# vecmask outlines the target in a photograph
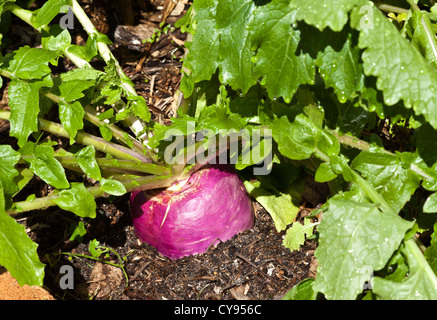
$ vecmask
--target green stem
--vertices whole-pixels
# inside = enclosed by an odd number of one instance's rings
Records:
[[[388,212],[397,215],[397,214],[380,194],[363,178],[355,171],[352,169],[350,169],[353,175],[353,181],[360,186],[360,187],[374,204],[379,204],[384,211],[384,212]]]
[[[406,241],[405,242],[405,246],[410,256],[409,258],[413,259],[417,262],[416,263],[422,266],[424,273],[424,274],[428,279],[430,283],[430,286],[436,289],[437,289],[437,277],[436,275],[430,266],[428,262],[422,253],[420,249],[413,238],[410,239]]]
[[[91,145],[95,147],[95,149],[112,155],[117,158],[128,160],[133,160],[140,161],[148,163],[150,160],[128,148],[109,142],[103,139],[84,132],[78,132],[75,138],[75,141],[80,144]],[[44,131],[49,132],[60,137],[68,138],[69,140],[70,137],[67,131],[59,124],[43,119],[39,118],[39,124],[40,128]],[[9,120],[10,116],[10,112],[2,110],[0,113],[0,119]]]
[[[74,253],[65,252],[61,252],[61,254],[62,254],[74,257],[86,258],[89,259],[94,260],[100,263],[104,263],[112,266],[120,268],[123,272],[126,280],[126,286],[128,286],[128,282],[129,280],[123,264],[119,264],[114,263],[95,257],[87,255]],[[108,248],[100,247],[106,249],[114,253],[118,258],[121,263],[122,263],[122,260],[120,256],[115,250]],[[101,252],[104,253],[106,252]]]
[[[110,129],[114,138],[118,141],[122,143],[127,145],[132,144],[132,149],[140,154],[144,154],[144,149],[142,144],[137,140],[122,130],[114,124],[105,123],[104,121],[99,120],[95,110],[89,105],[84,107],[85,114],[84,119],[96,125],[96,126],[105,125]]]
[[[120,160],[100,158],[96,158],[96,162],[97,162],[100,168],[116,172],[120,172],[124,173],[129,172],[136,172],[149,174],[156,175],[170,175],[170,170],[163,166],[154,164],[128,160]],[[79,166],[77,159],[73,157],[59,156],[54,157],[64,166],[80,167]],[[24,157],[21,158],[24,159]]]
[[[95,147],[95,149],[121,159],[142,161],[145,162],[149,162],[149,160],[143,156],[140,155],[130,149],[124,147],[107,141],[103,139],[84,132],[78,132],[75,138],[75,141],[80,144],[87,145],[91,145]],[[43,119],[39,119],[40,128],[45,131],[49,132],[61,137],[67,138],[69,139],[70,137],[66,130],[59,124]]]
[[[49,33],[50,31],[50,27],[46,25],[41,27],[35,28],[31,20],[32,16],[32,11],[24,9],[15,4],[11,4],[9,8],[10,11],[19,18],[31,26],[36,30],[41,33],[43,31]],[[64,55],[70,59],[77,67],[82,68],[92,68],[90,64],[85,60],[68,51],[68,47],[64,52]]]
[[[175,176],[148,176],[146,177],[124,181],[120,181],[124,186],[127,192],[131,192],[143,190],[147,190],[170,187],[178,178]],[[14,216],[22,212],[45,209],[52,206],[56,206],[54,199],[58,198],[59,194],[56,194],[45,197],[37,198],[30,201],[25,201],[15,202],[12,208],[6,211],[10,216]],[[94,198],[102,197],[105,196],[105,192],[99,186],[87,187],[87,189]]]
[[[381,3],[375,3],[375,6],[382,11],[389,13],[391,13],[391,12],[399,14],[407,13],[410,11],[407,9],[403,8],[387,4]]]
[[[426,35],[427,41],[431,49],[434,61],[437,61],[437,42],[435,34],[432,27],[431,22],[427,14],[426,13],[422,13],[421,15],[420,13],[420,24],[421,24]],[[421,11],[417,4],[412,0],[407,0],[411,8],[415,11],[419,12]],[[423,45],[426,46],[426,44]]]
[[[362,151],[369,151],[370,149],[370,145],[369,143],[365,141],[351,136],[345,135],[340,136],[336,131],[332,130],[327,130],[331,133],[336,137],[341,144],[358,149]],[[424,178],[429,180],[433,180],[434,179],[422,170],[416,165],[414,164],[410,164],[410,169],[416,173]],[[379,149],[382,153],[390,155],[395,156],[393,153],[383,148],[379,148]]]
[[[129,79],[124,73],[117,60],[112,54],[108,47],[105,43],[98,42],[98,50],[102,57],[107,63],[112,59],[116,65],[118,73],[124,76],[120,76],[122,85],[127,91],[136,96],[138,96],[133,86],[122,79]],[[86,14],[77,2],[78,1],[72,1],[72,10],[79,20],[88,34],[93,35],[99,34]],[[50,29],[48,25],[39,28],[35,28],[31,21],[32,11],[24,9],[15,4],[9,6],[11,12],[34,28],[39,32],[43,30],[49,34]],[[122,121],[138,136],[144,129],[144,124],[134,116],[131,115]],[[65,56],[71,60],[78,68],[92,68],[92,66],[85,60],[68,51],[68,47],[63,52]],[[113,106],[119,112],[123,110],[117,105],[123,105],[123,102]]]
[[[126,133],[113,124],[108,124],[100,121],[96,115],[96,111],[89,105],[84,107],[85,114],[84,115],[84,119],[96,125],[96,126],[105,125],[110,129],[114,138],[118,141],[122,143],[127,145],[131,144],[133,149],[138,153],[143,156],[144,154],[144,149],[141,143],[137,140],[130,136]],[[61,103],[69,105],[69,102],[67,102],[61,97],[49,91],[44,90],[40,88],[40,93],[57,104]],[[5,70],[1,70],[0,75],[11,79],[14,75],[9,72]]]
[[[39,32],[42,32],[42,30],[49,32],[50,28],[46,25],[39,27],[34,27],[34,26],[31,20],[32,16],[33,16],[32,11],[24,9],[14,3],[8,6],[9,11],[22,20],[31,26],[36,30]]]
[[[138,96],[136,91],[129,79],[125,74],[118,61],[114,56],[106,43],[97,40],[97,48],[101,56],[108,65],[112,60],[115,65],[117,72],[120,77],[121,84],[126,91],[133,96]],[[92,37],[97,37],[99,33],[83,9],[76,0],[72,0],[72,10],[75,15],[88,35]],[[144,131],[144,123],[135,117],[131,116],[126,119],[129,123],[129,126],[137,137]],[[122,111],[121,109],[116,111]]]

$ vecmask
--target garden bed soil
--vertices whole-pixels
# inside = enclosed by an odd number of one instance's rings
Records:
[[[97,200],[97,218],[83,221],[87,232],[82,239],[70,240],[72,229],[81,219],[56,207],[25,213],[18,217],[18,221],[24,224],[31,238],[39,244],[38,251],[41,259],[46,265],[45,287],[55,299],[96,299],[100,300],[165,299],[200,299],[204,300],[231,299],[280,299],[290,289],[305,277],[315,277],[316,261],[314,257],[315,242],[308,239],[299,251],[291,251],[282,245],[283,232],[277,232],[271,218],[259,204],[255,203],[256,218],[254,227],[215,247],[211,247],[206,253],[174,260],[159,255],[153,247],[138,241],[131,223],[128,204],[129,197],[125,196],[117,198],[113,197]],[[191,3],[184,3],[170,7],[170,1],[131,1],[135,14],[132,26],[121,27],[123,18],[117,15],[115,1],[88,1],[81,2],[96,24],[102,24],[101,31],[105,31],[114,42],[111,49],[136,86],[138,93],[144,96],[155,121],[168,124],[170,117],[174,115],[180,78],[181,59],[184,53],[182,46],[186,36],[177,29],[171,29],[156,42],[135,45],[135,37],[143,38],[162,23],[163,15],[167,15],[166,24],[173,25],[186,11]],[[87,244],[95,238],[101,245],[115,250],[122,258],[128,282],[121,268],[79,256],[90,255]],[[12,40],[6,50],[11,51],[24,44],[38,45],[38,35],[26,26],[18,22],[11,32]],[[323,202],[325,189],[308,180],[306,196],[297,220],[309,214],[310,210]],[[47,196],[52,189],[35,176],[15,200],[24,200],[28,195]],[[74,284],[72,289],[61,289],[62,275],[59,269],[65,265],[71,266],[74,273]],[[9,123],[0,120],[0,143],[15,145],[15,139],[9,137]],[[7,80],[3,84],[0,108],[8,109],[7,90]],[[73,34],[78,44],[87,37],[76,28]],[[66,59],[59,68],[62,72],[74,66]],[[105,262],[119,263],[113,253],[104,258]],[[7,282],[0,278],[1,298],[9,297],[2,292]],[[69,141],[50,136],[43,137],[56,140],[61,146]],[[11,289],[9,298],[15,299],[14,291]],[[101,61],[93,61],[97,69]],[[25,296],[31,299],[35,296]]]

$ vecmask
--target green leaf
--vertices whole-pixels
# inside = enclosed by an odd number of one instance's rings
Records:
[[[436,57],[437,43],[436,38],[428,16],[428,13],[424,11],[419,11],[413,10],[412,16],[408,21],[408,23],[411,23],[413,28],[413,36],[411,40],[412,44],[415,44],[418,49],[431,65],[433,65],[435,69],[437,66],[437,55]]]
[[[63,190],[58,193],[58,197],[52,200],[62,209],[72,212],[81,217],[94,218],[96,217],[96,204],[93,196],[86,188],[82,183],[71,183],[71,188],[69,189]]]
[[[432,166],[437,160],[437,130],[427,123],[425,123],[417,129],[417,137],[416,142],[417,146],[417,150],[420,156],[428,166]]]
[[[126,193],[127,192],[123,184],[117,180],[107,179],[102,178],[101,181],[101,185],[100,183],[101,188],[105,193],[116,196],[120,196]]]
[[[151,114],[146,104],[144,97],[140,96],[132,97],[129,94],[128,97],[129,101],[131,101],[134,114],[136,116],[143,120],[143,121],[147,122],[151,119]]]
[[[270,126],[274,140],[278,143],[278,149],[283,155],[291,159],[298,160],[308,159],[314,153],[319,156],[326,156],[338,154],[340,149],[338,141],[333,135],[321,129],[312,122],[309,118],[302,114],[297,115],[291,124],[289,120],[286,116],[274,120]]]
[[[363,15],[356,7],[351,14],[351,26],[360,31],[359,38],[359,47],[364,50],[362,56],[364,73],[369,76],[375,76],[377,80],[377,88],[383,92],[385,105],[392,106],[402,99],[406,108],[413,108],[416,114],[423,114],[425,118],[433,127],[437,129],[437,113],[435,109],[437,102],[437,71],[426,60],[417,49],[401,35],[395,25],[390,22],[370,1],[368,17],[372,17],[370,26],[361,24]]]
[[[359,171],[362,175],[371,185],[387,202],[397,213],[410,198],[420,184],[420,177],[407,166],[404,164],[400,156],[362,151],[351,164],[352,169]]]
[[[17,138],[19,147],[22,147],[26,142],[28,137],[32,132],[36,132],[38,128],[39,102],[39,87],[41,86],[31,83],[23,82],[15,79],[11,81],[8,92],[10,102],[11,114],[9,121],[11,125],[10,131],[10,135]]]
[[[83,238],[87,233],[87,231],[83,222],[81,221],[79,221],[77,225],[70,225],[70,230],[72,233],[69,240],[71,241],[75,241],[82,242]]]
[[[64,169],[60,163],[54,157],[54,150],[50,145],[44,144],[37,145],[32,142],[28,142],[23,148],[19,150],[26,162],[30,164],[29,169],[47,183],[58,189],[69,188],[70,185],[66,177]]]
[[[15,169],[15,166],[18,162],[21,156],[18,152],[14,151],[11,146],[7,145],[0,145],[0,188],[3,188],[4,193],[7,195],[11,195],[15,194],[18,190],[18,186],[14,180],[18,175],[18,170]]]
[[[237,131],[244,127],[246,125],[247,121],[237,114],[230,112],[226,106],[219,106],[214,105],[210,106],[205,106],[202,110],[196,122],[196,127],[206,129],[210,129],[216,134],[220,132],[220,130],[228,130],[233,129]]]
[[[248,181],[244,182],[247,192],[253,197],[261,204],[264,208],[271,216],[274,222],[276,230],[279,232],[286,229],[287,226],[293,222],[296,217],[299,210],[299,206],[294,204],[293,201],[292,193],[275,193],[271,191],[261,187],[259,182],[252,183]]]
[[[19,224],[5,212],[5,201],[2,188],[0,186],[0,265],[4,266],[18,282],[22,286],[25,284],[42,286],[44,277],[44,264],[40,262],[37,252],[38,245],[31,240],[26,233],[24,226]]]
[[[23,168],[19,173],[19,175],[17,179],[16,178],[18,188],[17,192],[14,194],[12,195],[14,196],[24,188],[31,180],[34,176],[33,172],[26,168]]]
[[[431,236],[431,242],[430,246],[428,246],[424,253],[424,255],[435,274],[437,274],[437,222],[435,222],[433,228],[434,232]]]
[[[412,239],[405,242],[405,246],[400,249],[407,261],[409,268],[409,274],[400,281],[395,281],[377,277],[373,278],[373,292],[382,299],[386,300],[390,299],[395,300],[437,300],[437,279],[436,275],[427,263],[420,250]]]
[[[433,213],[437,212],[437,192],[434,192],[428,197],[424,204],[423,208],[423,212],[428,213]]]
[[[59,105],[59,117],[64,128],[70,136],[70,144],[74,143],[74,138],[75,138],[79,129],[80,131],[83,127],[83,119],[85,112],[80,102],[76,100],[73,104],[60,102]]]
[[[61,74],[60,76],[63,82],[66,82],[78,80],[92,80],[96,82],[99,78],[104,76],[106,74],[105,73],[99,70],[85,68],[83,69],[74,69],[70,71]]]
[[[320,0],[316,2],[310,2],[303,0],[290,0],[290,7],[295,8],[297,12],[297,16],[299,20],[304,20],[306,23],[314,26],[320,30],[322,30],[326,27],[330,27],[333,31],[340,31],[348,21],[348,13],[356,6],[361,6],[367,4],[367,1],[361,0]]]
[[[107,141],[111,141],[112,137],[112,132],[108,125],[104,124],[99,124],[99,130],[104,140],[105,139]]]
[[[13,58],[9,63],[9,68],[7,68],[7,71],[11,72],[14,76],[23,79],[40,79],[50,73],[51,69],[49,68],[48,63],[56,60],[61,54],[57,51],[53,51],[37,48],[31,48],[28,46],[23,46],[14,52],[15,54]]]
[[[89,249],[88,249],[91,254],[94,258],[99,258],[100,256],[104,251],[104,249],[100,246],[100,242],[96,239],[93,239],[93,240],[89,242]]]
[[[85,46],[75,45],[70,45],[66,50],[70,53],[75,55],[89,62],[98,54],[97,43],[96,37],[89,36],[88,38]]]
[[[56,50],[62,51],[66,50],[66,49],[71,43],[71,36],[68,29],[63,29],[58,25],[54,25],[50,27],[49,33],[42,29],[42,37],[41,41],[43,49],[47,50],[58,51]]]
[[[77,152],[74,156],[77,160],[81,170],[91,178],[96,180],[100,180],[101,178],[101,174],[99,166],[95,158],[95,150],[93,146],[86,146]]]
[[[315,300],[317,296],[317,292],[314,291],[312,287],[313,287],[314,279],[310,278],[308,278],[303,280],[296,285],[289,291],[285,294],[282,300]]]
[[[313,231],[315,225],[308,219],[304,221],[304,225],[298,222],[293,222],[292,226],[286,230],[286,234],[283,241],[283,245],[288,248],[292,251],[299,250],[301,245],[305,244],[306,237],[312,235]]]
[[[300,40],[300,31],[292,26],[296,18],[295,11],[289,7],[289,1],[283,0],[273,1],[260,6],[249,0],[230,0],[216,1],[200,0],[193,3],[193,9],[196,14],[194,18],[196,28],[192,43],[188,43],[189,52],[184,62],[184,66],[191,71],[190,81],[197,83],[204,80],[209,80],[219,67],[219,78],[223,84],[229,84],[232,88],[241,90],[243,94],[261,78],[271,98],[283,97],[288,103],[301,83],[314,83],[315,69],[314,61],[309,54],[301,52],[298,48]],[[186,91],[194,86],[185,84]]]
[[[318,227],[319,235],[319,245],[315,253],[319,263],[316,280],[313,287],[315,291],[321,292],[329,299],[355,299],[358,294],[362,292],[364,283],[369,280],[373,271],[383,268],[402,241],[407,230],[413,226],[413,222],[406,221],[396,215],[379,211],[375,205],[346,200],[340,200],[330,199],[328,203],[328,210],[324,211],[323,218]]]
[[[192,43],[188,43],[189,52],[183,64],[192,71],[191,75],[194,82],[195,83],[205,80],[209,80],[216,70],[218,66],[219,48],[219,32],[215,28],[215,18],[218,0],[200,0],[194,2],[192,6],[194,12],[196,12],[195,18],[196,20],[196,31]]]
[[[220,70],[219,77],[221,82],[229,85],[235,89],[241,89],[243,93],[246,93],[250,87],[257,82],[251,76],[253,70],[251,43],[248,39],[250,28],[250,23],[254,16],[255,6],[253,0],[243,0],[239,1],[231,0],[222,0],[218,3],[216,20],[217,22],[217,29],[220,35],[220,45],[218,53],[220,58]],[[236,33],[234,30],[240,30]]]
[[[329,162],[324,162],[323,164],[322,162],[316,171],[315,176],[315,181],[323,183],[323,182],[327,182],[332,180],[336,178],[337,176],[337,174],[333,172],[333,171]]]
[[[76,80],[72,80],[65,82],[63,82],[59,87],[59,91],[60,89],[61,96],[66,102],[70,102],[81,98],[84,96],[83,91],[84,91],[91,87],[95,84],[95,82],[91,80],[78,79]]]
[[[345,42],[342,44],[342,37],[334,33],[328,33],[331,36],[329,44],[323,52],[320,52],[317,58],[316,64],[320,69],[320,73],[327,87],[333,87],[339,101],[343,103],[348,99],[352,98],[356,91],[360,90],[363,86],[364,76],[362,72],[362,66],[360,58],[360,51],[358,47],[351,42],[352,35],[349,33]],[[338,47],[342,48],[339,50],[336,48]]]
[[[306,83],[313,84],[315,76],[315,66],[314,59],[307,53],[297,49],[301,40],[301,32],[294,23],[296,20],[296,11],[289,6],[290,1],[281,0],[279,1],[272,1],[265,5],[258,7],[256,17],[249,26],[253,31],[251,35],[253,43],[252,47],[258,46],[257,52],[253,59],[255,61],[254,74],[255,78],[262,78],[262,83],[267,89],[270,98],[283,97],[286,102],[290,102],[293,95],[299,86]]]
[[[50,23],[56,15],[60,13],[63,6],[71,6],[71,0],[48,0],[39,10],[33,22],[34,27],[37,28]]]

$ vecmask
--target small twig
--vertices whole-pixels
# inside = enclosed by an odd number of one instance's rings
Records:
[[[148,262],[142,266],[139,270],[137,270],[133,277],[130,278],[129,282],[135,281],[138,276],[143,272],[145,268],[149,266],[152,263]]]
[[[403,8],[387,4],[381,3],[375,3],[376,7],[382,11],[389,13],[393,12],[394,13],[400,14],[404,13],[408,13],[410,11],[407,9]]]
[[[247,258],[238,252],[235,252],[233,256],[241,259],[252,266],[256,268],[260,273],[263,276],[267,279],[270,279],[270,277],[265,273],[256,265]]]

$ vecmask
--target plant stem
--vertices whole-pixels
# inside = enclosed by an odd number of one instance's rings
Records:
[[[148,163],[144,163],[136,161],[126,160],[120,160],[100,158],[96,158],[96,162],[97,162],[100,168],[105,169],[116,172],[120,172],[124,173],[129,172],[136,172],[149,174],[156,175],[170,175],[170,170],[164,166]],[[73,157],[61,156],[54,156],[63,166],[68,166],[79,167],[77,159]]]
[[[104,121],[99,120],[95,110],[89,105],[84,107],[85,114],[84,119],[96,125],[96,126],[105,125],[110,129],[114,138],[118,141],[122,143],[127,145],[132,144],[132,149],[141,154],[145,152],[142,144],[137,140],[122,130],[114,124],[105,123]]]
[[[35,28],[31,20],[32,15],[32,11],[24,9],[15,4],[11,4],[9,8],[10,11],[19,18],[31,26],[36,30],[40,32],[44,31],[48,33],[50,32],[50,27],[46,25],[41,27]],[[70,59],[77,67],[82,68],[92,68],[90,64],[85,60],[68,51],[68,47],[64,52],[64,55]]]
[[[393,12],[394,13],[400,14],[404,13],[408,13],[410,11],[407,9],[403,8],[387,4],[381,3],[375,3],[375,6],[382,11],[389,13]]]
[[[171,186],[178,178],[175,176],[149,176],[127,181],[120,181],[124,186],[127,192],[164,188]],[[12,208],[6,211],[10,216],[14,216],[22,212],[45,209],[49,207],[58,205],[53,201],[60,196],[57,194],[56,194],[45,197],[37,198],[30,201],[25,201],[15,202]],[[94,198],[105,196],[105,192],[98,186],[94,186],[86,188]]]
[[[338,140],[341,144],[358,149],[362,151],[369,151],[370,149],[370,145],[369,143],[365,141],[351,136],[345,135],[339,136],[337,132],[333,130],[327,130],[337,137]],[[410,164],[410,169],[419,175],[426,179],[432,180],[433,178],[422,170],[418,166],[414,164]],[[382,153],[390,155],[395,156],[393,153],[383,148],[381,148],[378,150],[382,152]]]
[[[357,183],[373,203],[378,204],[379,204],[384,211],[392,214],[397,215],[397,214],[380,194],[370,185],[368,181],[367,181],[353,169],[350,169],[353,175],[353,179],[355,183]]]
[[[105,43],[98,42],[98,49],[103,59],[108,63],[112,59],[117,67],[117,71],[120,75],[121,81],[124,88],[133,95],[138,96],[133,86],[125,80],[124,82],[123,79],[129,79],[124,73],[118,62],[113,55]],[[98,35],[97,31],[79,4],[75,1],[72,2],[72,10],[79,20],[89,35]],[[31,21],[32,11],[24,9],[15,4],[11,4],[9,8],[11,12],[39,32],[43,30],[49,34],[50,29],[48,25],[39,28],[35,28]],[[123,121],[134,133],[137,137],[144,129],[144,124],[134,116],[131,115]],[[78,68],[92,68],[92,66],[85,60],[68,51],[68,47],[63,52],[65,56],[71,60]],[[114,105],[114,107],[118,112],[123,111],[118,106]],[[124,103],[120,102],[119,104],[125,107]]]
[[[150,161],[146,158],[136,153],[130,149],[124,147],[107,141],[103,139],[84,132],[78,132],[75,138],[75,141],[80,144],[88,145],[92,145],[98,150],[112,155],[117,158],[129,160],[134,160],[146,162]],[[58,136],[66,138],[70,138],[70,137],[66,130],[59,124],[43,119],[39,119],[40,128],[45,131],[52,133]]]
[[[421,13],[420,16],[420,23],[426,35],[427,42],[429,46],[431,49],[433,57],[431,60],[437,61],[437,42],[435,34],[432,27],[431,22],[427,14],[425,13]],[[407,0],[408,3],[413,10],[419,12],[421,11],[417,4],[412,0]],[[422,44],[426,47],[428,45],[424,44]]]
[[[78,132],[75,138],[75,141],[80,144],[88,145],[92,145],[98,150],[112,155],[117,158],[128,160],[133,160],[140,161],[148,163],[150,160],[144,156],[141,155],[128,148],[109,142],[103,139],[84,132]],[[49,132],[55,135],[69,139],[70,137],[66,130],[59,124],[43,119],[39,118],[39,124],[41,129],[45,131]],[[2,110],[4,111],[0,111],[0,119],[9,120],[10,112]]]
[[[113,124],[108,124],[102,121],[100,121],[96,115],[96,111],[89,105],[84,107],[84,119],[96,125],[96,126],[105,125],[110,129],[114,138],[118,141],[122,143],[127,145],[131,144],[133,149],[138,153],[143,156],[145,150],[140,142],[129,135],[115,125]],[[57,104],[61,103],[69,105],[70,103],[65,101],[63,98],[49,91],[44,90],[40,88],[40,93]],[[1,70],[0,75],[11,79],[14,75],[9,72],[5,70]]]
[[[123,264],[119,264],[114,263],[95,257],[87,255],[74,253],[65,252],[61,252],[61,254],[62,254],[74,257],[86,258],[89,259],[94,260],[100,263],[104,263],[112,266],[120,268],[123,272],[126,280],[126,286],[128,286],[128,284],[129,280]],[[121,263],[122,263],[122,260],[119,254],[114,250],[109,248],[104,248],[109,251],[113,252],[118,258]]]
[[[421,265],[423,269],[426,276],[430,282],[432,287],[436,290],[437,290],[437,277],[436,275],[425,258],[420,249],[417,245],[413,238],[410,239],[406,241],[405,242],[405,247],[409,256],[408,258],[409,260],[413,260],[414,258],[415,263]]]
[[[117,73],[120,77],[121,83],[123,87],[127,92],[133,96],[138,96],[135,89],[129,79],[125,74],[118,61],[113,55],[106,43],[97,40],[97,47],[100,55],[108,65],[112,60],[115,65]],[[72,0],[72,10],[75,15],[88,35],[92,37],[97,37],[98,32],[89,18],[83,9],[76,0]],[[142,138],[138,136],[144,131],[144,124],[138,119],[136,117],[130,116],[128,120],[130,124],[129,126],[133,131],[136,136]],[[122,111],[121,109],[116,111]]]

